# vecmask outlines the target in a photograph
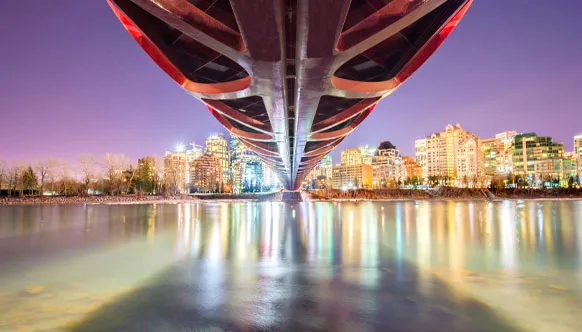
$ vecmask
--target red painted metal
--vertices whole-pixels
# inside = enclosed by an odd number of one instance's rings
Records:
[[[106,0],[125,28],[139,45],[162,70],[178,84],[188,91],[203,94],[220,94],[241,91],[249,87],[252,79],[248,76],[244,78],[232,81],[221,83],[210,83],[206,84],[194,82],[188,79],[140,29],[110,0]]]

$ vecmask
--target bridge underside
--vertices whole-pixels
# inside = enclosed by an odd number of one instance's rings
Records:
[[[388,95],[407,79],[428,59],[455,27],[473,0],[202,0],[108,0],[109,4],[130,34],[153,60],[175,81],[192,95],[202,101],[217,120],[278,172],[286,189],[297,190],[307,173],[367,117],[381,98]]]

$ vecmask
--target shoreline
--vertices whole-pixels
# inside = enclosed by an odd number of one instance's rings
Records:
[[[92,205],[129,205],[152,204],[172,204],[198,202],[201,201],[195,197],[174,197],[152,196],[143,196],[139,197],[135,196],[71,196],[67,197],[59,196],[48,196],[43,197],[33,196],[31,197],[25,197],[21,198],[17,197],[6,197],[0,198],[0,206],[25,205],[79,205],[83,204]]]
[[[262,202],[271,200],[258,199],[255,197],[242,197],[228,198],[224,197],[208,199],[201,199],[195,196],[164,197],[162,196],[144,196],[140,197],[132,196],[115,196],[81,197],[73,196],[71,197],[26,197],[22,198],[14,197],[6,197],[0,198],[0,206],[31,205],[129,205],[156,204],[177,204],[200,203],[222,203],[245,202]],[[557,201],[561,200],[568,201],[582,201],[582,197],[565,195],[561,196],[525,195],[518,195],[506,197],[493,197],[495,198],[468,196],[435,196],[429,197],[423,196],[413,197],[409,196],[377,197],[311,197],[308,193],[305,202],[394,202],[427,201],[441,202],[446,201],[465,201],[488,202],[515,201],[529,200],[530,201]]]
[[[398,202],[421,201],[432,201],[436,202],[453,201],[457,201],[464,202],[462,201],[491,202],[514,201],[561,201],[559,200],[568,201],[582,201],[582,197],[510,197],[496,198],[492,199],[473,197],[437,197],[433,198],[374,198],[370,199],[364,198],[344,198],[322,199],[309,199],[308,202],[361,202],[365,201],[372,202]]]

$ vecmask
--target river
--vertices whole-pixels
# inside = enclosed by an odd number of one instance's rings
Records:
[[[308,202],[293,204],[266,202],[118,205],[58,205],[0,206],[0,331],[487,331],[580,331],[582,320],[582,201],[566,200],[503,201]]]

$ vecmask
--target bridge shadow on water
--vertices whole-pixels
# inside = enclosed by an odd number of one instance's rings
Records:
[[[520,329],[498,314],[494,309],[479,301],[460,294],[443,281],[402,259],[397,259],[391,247],[377,252],[379,264],[354,263],[348,259],[349,253],[338,243],[332,247],[310,247],[303,235],[310,226],[302,229],[302,221],[293,221],[288,212],[280,222],[281,245],[265,245],[264,236],[259,236],[256,259],[248,259],[252,246],[246,248],[230,243],[220,257],[216,255],[211,231],[199,230],[201,243],[194,254],[193,249],[171,267],[146,281],[141,287],[102,307],[71,328],[70,331],[288,331],[518,331]],[[330,238],[342,239],[337,226],[331,229]],[[265,251],[275,255],[280,259],[266,259]],[[224,238],[233,239],[232,225]],[[315,255],[323,259],[310,260]],[[236,259],[241,256],[247,260]]]

